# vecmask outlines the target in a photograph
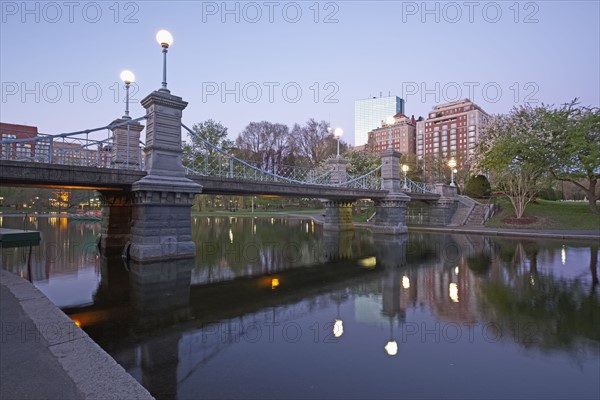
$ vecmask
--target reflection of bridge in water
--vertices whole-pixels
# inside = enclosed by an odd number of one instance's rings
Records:
[[[345,303],[350,293],[381,292],[381,316],[394,318],[403,314],[406,307],[425,301],[434,309],[444,310],[433,303],[449,304],[446,308],[454,312],[471,314],[470,310],[458,311],[470,305],[465,297],[461,303],[453,303],[448,294],[448,279],[455,277],[455,268],[466,255],[480,253],[485,245],[483,237],[468,238],[438,235],[416,235],[409,241],[406,236],[394,239],[386,235],[372,236],[372,251],[359,255],[353,253],[353,232],[325,233],[321,264],[295,268],[266,275],[246,276],[225,281],[190,286],[192,263],[177,262],[177,275],[173,274],[173,265],[165,263],[143,264],[131,263],[129,273],[118,264],[104,258],[102,269],[102,281],[92,306],[63,310],[72,318],[78,321],[94,339],[154,393],[176,393],[178,387],[198,369],[233,346],[258,340],[266,341],[270,329],[276,329],[279,336],[283,327],[293,327],[295,322],[319,310]],[[119,341],[117,337],[134,337],[136,345],[131,345],[129,340]],[[471,289],[462,285],[458,289],[462,297]],[[449,311],[443,311],[452,319],[457,318]],[[121,305],[130,298],[130,308]],[[334,319],[327,333],[332,333]]]

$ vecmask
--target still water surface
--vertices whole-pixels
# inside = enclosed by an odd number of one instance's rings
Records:
[[[101,225],[56,218],[2,218],[2,227],[40,229],[43,237],[39,247],[2,250],[2,267],[28,278],[75,321],[157,398],[600,398],[600,307],[597,271],[598,243],[413,233],[403,238],[376,237],[362,230],[347,234],[325,234],[320,226],[304,219],[194,218],[194,237],[198,251],[196,260],[144,265],[124,264],[120,257],[98,254],[95,243]]]

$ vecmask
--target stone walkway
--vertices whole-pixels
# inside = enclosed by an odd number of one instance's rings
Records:
[[[144,388],[79,328],[42,293],[29,282],[4,270],[0,271],[0,400],[25,399],[150,399],[154,398]]]

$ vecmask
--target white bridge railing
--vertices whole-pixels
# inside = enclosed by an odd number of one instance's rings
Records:
[[[263,182],[277,182],[310,185],[315,185],[361,189],[381,190],[381,166],[365,174],[358,176],[347,176],[344,181],[338,182],[336,170],[321,168],[310,168],[295,166],[281,165],[276,163],[262,168],[250,162],[243,160],[228,153],[203,138],[194,131],[182,124],[184,129],[201,143],[200,147],[192,146],[192,153],[187,155],[186,169],[189,174],[197,175],[222,177]]]
[[[16,133],[9,130],[3,131],[0,143],[0,159],[4,160],[47,163],[121,169],[129,166],[127,159],[118,163],[113,162],[113,155],[111,151],[113,143],[112,129],[121,126],[125,126],[147,118],[144,116],[139,118],[113,124],[98,128],[54,135],[41,134],[28,138],[16,138]],[[89,138],[90,133],[108,130],[108,138],[101,140]],[[140,143],[131,143],[132,151],[139,152],[137,159],[143,162],[142,151],[144,144]],[[143,169],[143,165],[139,164],[136,168]]]
[[[436,192],[434,184],[421,183],[415,182],[409,179],[410,178],[405,178],[406,187],[407,188],[403,187],[403,191],[407,192],[418,193],[430,194],[431,193],[435,194]]]

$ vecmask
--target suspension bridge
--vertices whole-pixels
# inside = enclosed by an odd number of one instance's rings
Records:
[[[195,256],[195,246],[191,238],[190,210],[195,194],[252,195],[271,195],[322,199],[325,205],[325,230],[339,231],[352,230],[351,204],[357,199],[372,199],[376,204],[376,217],[373,222],[373,232],[399,234],[406,233],[405,215],[406,203],[412,199],[429,202],[441,225],[448,223],[457,203],[455,189],[444,185],[427,185],[400,178],[400,154],[390,149],[382,152],[382,164],[364,174],[353,176],[347,173],[347,161],[340,157],[331,158],[318,168],[278,165],[260,166],[231,154],[207,141],[181,122],[186,102],[164,90],[157,90],[141,101],[147,115],[133,119],[128,116],[117,119],[107,126],[75,132],[20,139],[4,135],[0,143],[0,178],[2,184],[52,188],[94,189],[100,191],[104,209],[103,230],[101,244],[103,248],[128,249],[130,256],[139,262],[191,257]],[[183,155],[182,130],[194,138],[191,153]],[[146,129],[145,143],[140,140],[140,133]],[[104,130],[107,138],[97,139]]]

